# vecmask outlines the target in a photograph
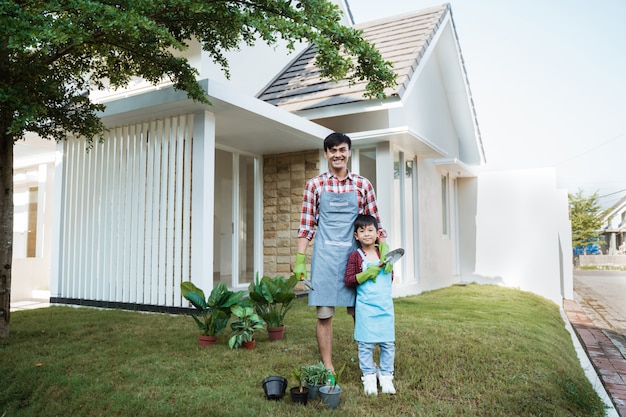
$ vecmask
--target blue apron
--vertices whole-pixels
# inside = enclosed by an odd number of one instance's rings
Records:
[[[394,317],[394,308],[392,296],[392,284],[391,273],[385,274],[382,269],[376,278],[376,282],[369,280],[358,286],[355,311],[355,324],[354,339],[359,342],[374,343],[392,342],[395,341]],[[377,262],[372,262],[367,260],[363,252],[359,248],[359,252],[363,260],[363,270],[365,270],[369,264],[377,264]]]
[[[355,300],[355,289],[344,286],[344,278],[347,261],[349,254],[356,249],[356,241],[354,237],[354,221],[358,214],[358,201],[356,192],[337,193],[322,191],[319,204],[319,215],[314,243],[311,270],[311,281],[314,291],[308,292],[309,306],[354,306]]]

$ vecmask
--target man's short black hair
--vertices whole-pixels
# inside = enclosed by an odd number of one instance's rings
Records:
[[[376,227],[377,229],[377,221],[375,217],[371,215],[361,214],[359,214],[355,220],[354,225],[354,231],[357,232],[359,228],[366,227],[372,225]]]
[[[348,149],[351,149],[351,141],[350,137],[345,134],[337,132],[334,132],[327,136],[324,141],[324,152],[331,148],[339,145],[345,142],[348,146]]]

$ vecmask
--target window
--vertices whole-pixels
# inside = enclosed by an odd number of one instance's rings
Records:
[[[26,169],[18,170],[14,171],[14,209],[13,246],[13,257],[18,258],[34,258],[38,256],[38,233],[40,217],[38,212],[41,210],[40,203],[40,193],[39,182],[45,182],[45,166],[41,171],[38,166]],[[44,174],[44,179],[39,177]]]

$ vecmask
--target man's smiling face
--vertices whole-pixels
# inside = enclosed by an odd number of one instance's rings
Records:
[[[347,143],[342,143],[338,145],[330,148],[325,151],[325,158],[329,161],[330,171],[336,174],[342,174],[346,173],[348,161],[351,155],[351,151]]]

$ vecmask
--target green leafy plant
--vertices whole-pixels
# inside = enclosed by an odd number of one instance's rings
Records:
[[[338,385],[339,380],[345,368],[346,364],[344,362],[344,364],[339,371],[330,371],[330,377],[327,382],[327,385],[331,386],[330,392],[331,391],[333,391]]]
[[[259,280],[258,273],[254,281],[250,283],[248,290],[250,298],[254,303],[258,315],[266,322],[268,327],[273,328],[283,326],[286,314],[292,306],[292,303],[296,296],[294,292],[294,288],[300,280],[294,274],[288,279],[281,276],[274,277],[264,276]]]
[[[325,385],[333,373],[325,367],[321,361],[317,364],[311,365],[306,365],[302,367],[302,373],[304,381],[308,384],[312,386],[317,385]]]
[[[294,367],[292,370],[292,376],[297,384],[299,388],[299,392],[302,393],[303,391],[303,384],[304,380],[303,367]]]
[[[256,314],[253,307],[245,305],[233,305],[231,308],[232,315],[236,317],[231,323],[231,336],[228,343],[230,348],[238,349],[245,342],[251,342],[254,338],[254,333],[257,331],[263,330],[265,323],[263,319]]]
[[[197,310],[197,314],[192,315],[202,335],[209,336],[215,336],[225,330],[231,315],[231,307],[240,303],[245,295],[244,291],[234,292],[230,290],[222,283],[218,283],[206,299],[203,290],[199,288],[189,281],[181,283],[180,287],[183,297],[189,301]]]

